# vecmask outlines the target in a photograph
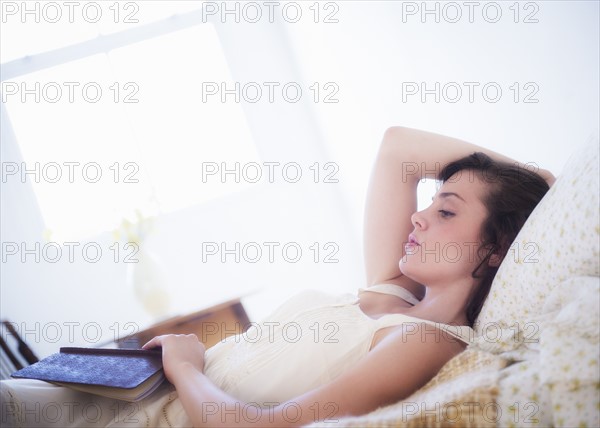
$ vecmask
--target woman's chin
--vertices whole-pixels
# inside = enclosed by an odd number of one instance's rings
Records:
[[[435,279],[432,275],[436,272],[431,270],[433,269],[424,265],[419,265],[415,266],[414,264],[407,260],[401,260],[399,264],[399,269],[403,275],[420,284],[427,284]]]
[[[406,261],[402,260],[401,260],[399,264],[399,268],[402,274],[407,277],[415,281],[420,282],[414,277],[414,273],[411,268],[411,267],[407,265]]]

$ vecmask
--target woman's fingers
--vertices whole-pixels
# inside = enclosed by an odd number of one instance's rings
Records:
[[[556,178],[550,171],[546,170],[540,170],[540,174],[545,180],[548,183],[549,187],[553,187],[552,186],[556,180]]]
[[[181,335],[171,334],[165,335],[157,336],[152,339],[142,346],[142,349],[148,349],[156,347],[162,346],[167,338],[179,338],[183,340],[188,339],[186,340],[191,340],[194,342],[199,342],[197,335],[193,334]]]
[[[148,349],[156,347],[162,346],[162,341],[164,336],[157,336],[153,338],[141,347],[143,348],[141,349]]]
[[[169,380],[174,384],[183,372],[181,368],[190,364],[202,373],[204,366],[204,354],[206,350],[204,345],[195,334],[168,334],[155,337],[142,346],[142,349],[148,349],[158,347],[162,347],[162,357],[164,373]]]

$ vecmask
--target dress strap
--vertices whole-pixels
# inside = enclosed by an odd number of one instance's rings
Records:
[[[359,292],[374,292],[384,294],[393,295],[400,298],[413,305],[419,303],[419,300],[409,291],[405,288],[401,286],[394,284],[377,284],[371,286],[367,288],[359,288]]]
[[[407,331],[424,338],[433,335],[438,335],[442,338],[450,336],[460,340],[468,345],[474,340],[475,334],[473,329],[468,326],[451,325],[418,318],[403,314],[387,314],[375,320],[377,330],[384,328],[403,324],[407,325]],[[428,324],[425,327],[421,324]],[[411,323],[413,327],[410,327]]]

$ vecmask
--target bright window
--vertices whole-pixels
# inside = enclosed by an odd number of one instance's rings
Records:
[[[199,8],[202,2],[193,0],[183,1],[132,1],[115,0],[96,2],[23,2],[19,1],[11,2],[5,1],[1,8],[2,16],[2,37],[0,37],[0,62],[5,63],[29,55],[33,55],[86,41],[100,36],[114,33],[140,26]]]
[[[32,185],[47,227],[58,240],[80,239],[117,227],[124,218],[135,220],[135,210],[150,215],[177,210],[251,186],[247,181],[202,180],[203,165],[232,165],[236,162],[258,162],[259,158],[240,103],[202,103],[202,82],[224,82],[232,86],[232,78],[215,29],[211,24],[201,24],[111,50],[108,54],[93,55],[5,81],[2,86],[18,93],[3,95],[26,168],[31,172],[24,177]]]

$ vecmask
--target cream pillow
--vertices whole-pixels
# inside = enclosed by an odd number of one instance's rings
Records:
[[[539,343],[540,327],[538,320],[547,297],[556,285],[573,276],[599,276],[600,215],[599,210],[599,144],[597,135],[574,152],[555,183],[528,219],[501,265],[492,285],[490,292],[474,328],[477,336],[475,346],[494,352],[505,352],[518,349],[521,354],[537,347]]]

